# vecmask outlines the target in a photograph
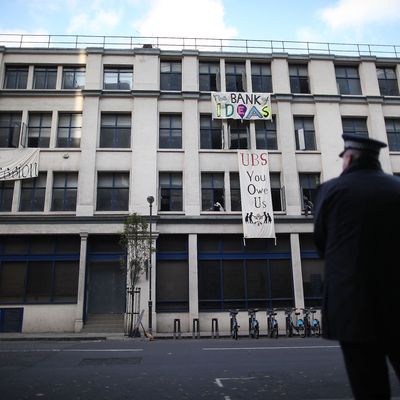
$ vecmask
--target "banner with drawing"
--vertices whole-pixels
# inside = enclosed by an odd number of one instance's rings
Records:
[[[271,103],[271,93],[256,93],[234,92],[211,92],[212,108],[212,115],[213,119],[230,119],[253,120],[272,120]]]
[[[263,151],[238,151],[238,156],[242,213],[244,238],[275,238],[274,220],[272,203],[268,156],[267,152]]]

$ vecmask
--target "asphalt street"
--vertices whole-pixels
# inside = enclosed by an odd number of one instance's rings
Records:
[[[334,399],[347,400],[352,398],[345,372],[341,353],[337,343],[317,338],[305,338],[253,339],[241,338],[237,341],[230,339],[189,339],[148,341],[142,338],[134,339],[98,341],[52,341],[0,342],[0,399],[5,400],[47,399],[56,400],[78,400],[105,399],[109,400],[162,399],[213,399],[217,400],[262,399],[267,400],[284,399],[309,400]],[[393,396],[400,399],[400,388],[392,371]]]

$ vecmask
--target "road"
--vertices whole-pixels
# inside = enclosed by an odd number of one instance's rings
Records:
[[[345,372],[341,353],[337,343],[315,338],[284,338],[274,339],[262,338],[258,340],[241,338],[237,341],[230,339],[202,339],[158,340],[150,342],[141,338],[136,339],[97,341],[59,341],[0,342],[0,399],[5,400],[29,400],[34,399],[53,400],[80,400],[193,399],[237,400],[241,399],[268,400],[282,399],[299,400],[334,399],[347,400],[352,398]],[[392,371],[393,394],[400,399],[400,389]]]

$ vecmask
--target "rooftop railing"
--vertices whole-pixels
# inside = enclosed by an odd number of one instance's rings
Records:
[[[76,49],[90,47],[98,47],[108,49],[130,49],[148,47],[159,48],[163,50],[192,50],[224,52],[266,53],[315,54],[357,56],[400,57],[400,45],[363,44],[359,43],[336,43],[271,40],[237,39],[197,38],[169,37],[116,36],[76,35],[50,35],[28,34],[0,34],[0,46],[16,48],[67,48]]]

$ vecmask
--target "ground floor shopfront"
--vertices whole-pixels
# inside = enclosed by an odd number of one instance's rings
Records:
[[[156,252],[152,255],[153,321],[153,332],[173,332],[175,319],[180,319],[182,331],[191,332],[193,319],[198,319],[201,332],[210,332],[212,318],[218,318],[220,331],[227,330],[229,325],[229,309],[240,309],[239,320],[246,326],[248,308],[260,309],[259,321],[263,324],[266,308],[276,308],[317,306],[321,305],[321,290],[323,279],[322,261],[318,258],[310,232],[278,232],[276,244],[271,240],[247,240],[245,244],[240,233],[220,232],[217,226],[187,229],[183,226],[154,225],[156,236]],[[0,240],[0,317],[2,330],[19,330],[23,332],[79,332],[85,325],[86,320],[93,314],[124,314],[126,306],[126,274],[121,268],[120,259],[125,256],[117,233],[102,234],[98,228],[95,233],[63,234],[25,234],[1,235]],[[141,293],[141,309],[145,310],[143,321],[147,326],[149,275],[145,273],[140,281]],[[280,311],[279,318],[283,318],[284,312]]]

